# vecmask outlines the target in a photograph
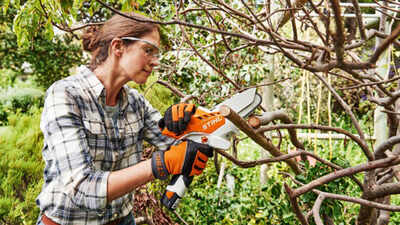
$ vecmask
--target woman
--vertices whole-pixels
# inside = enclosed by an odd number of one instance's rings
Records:
[[[155,66],[159,64],[158,60],[160,39],[158,26],[150,23],[142,23],[116,14],[100,28],[88,30],[83,36],[84,49],[90,51],[92,56],[89,68],[81,68],[77,74],[55,83],[47,90],[45,103],[40,126],[44,136],[43,157],[45,161],[44,184],[41,192],[36,201],[41,211],[37,224],[135,224],[132,214],[133,202],[132,190],[138,186],[157,178],[166,179],[169,174],[183,174],[191,176],[200,174],[205,167],[208,157],[212,157],[212,150],[209,146],[187,141],[171,146],[173,140],[161,135],[158,123],[177,133],[183,132],[196,107],[190,104],[180,104],[170,107],[163,118],[137,91],[125,85],[128,81],[144,84]],[[151,159],[141,162],[142,144],[143,139],[156,146],[162,151],[156,151]],[[145,18],[131,12],[130,16]]]

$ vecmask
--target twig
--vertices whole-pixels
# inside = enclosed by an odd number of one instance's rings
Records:
[[[184,98],[186,95],[181,92],[181,91],[174,87],[170,84],[167,82],[161,80],[157,80],[156,84],[157,83],[158,83],[168,88],[176,95],[182,98]]]
[[[372,82],[363,84],[361,84],[353,86],[340,88],[337,90],[345,90],[358,88],[370,86],[381,84],[389,83],[400,79],[400,76],[396,76],[398,77],[394,77],[388,80],[376,82]]]
[[[363,140],[347,131],[341,128],[338,128],[320,125],[310,124],[311,125],[291,124],[286,124],[282,125],[277,125],[259,128],[256,132],[259,133],[273,130],[278,129],[316,129],[329,131],[333,131],[339,133],[341,133],[347,136],[354,141],[360,146],[364,153],[370,160],[371,160],[375,159],[372,153],[369,149],[367,144]]]
[[[355,12],[357,19],[358,26],[361,38],[364,40],[366,39],[366,35],[365,30],[361,13],[360,7],[358,3],[358,0],[352,0],[353,5],[355,10]]]
[[[188,225],[188,224],[174,209],[173,212],[175,215],[176,217],[177,215],[178,219],[186,225]]]
[[[284,82],[284,81],[292,79],[293,78],[287,77],[289,78],[285,78],[280,80],[275,81],[262,84],[258,85],[256,85],[244,88],[238,91],[239,93],[252,88],[256,88],[260,87],[273,85],[279,83]],[[400,77],[399,78],[400,80]]]

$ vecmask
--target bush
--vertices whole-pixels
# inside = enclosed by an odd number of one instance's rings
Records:
[[[0,180],[2,181],[0,187],[0,223],[5,225],[26,224],[35,224],[40,209],[35,205],[35,199],[41,190],[43,170],[44,164],[42,160],[41,151],[43,144],[43,137],[39,127],[41,110],[36,107],[32,107],[26,114],[18,113],[9,114],[9,127],[0,127]]]
[[[9,69],[0,69],[0,88],[6,88],[11,86],[11,87],[13,86],[15,82],[17,77],[17,73],[16,72]]]
[[[32,106],[41,107],[44,103],[44,92],[38,89],[30,88],[9,88],[0,92],[0,125],[8,125],[8,119],[7,119],[10,114],[20,112],[25,113],[29,111]]]

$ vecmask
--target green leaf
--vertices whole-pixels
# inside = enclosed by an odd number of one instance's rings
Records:
[[[50,18],[48,18],[48,19],[45,26],[45,35],[48,40],[52,40],[54,36],[54,32],[52,22]]]
[[[6,15],[10,1],[11,0],[4,0],[3,4],[2,5],[3,11],[3,15]]]
[[[132,5],[130,0],[126,0],[122,2],[122,6],[121,11],[124,12],[128,12],[133,10]]]

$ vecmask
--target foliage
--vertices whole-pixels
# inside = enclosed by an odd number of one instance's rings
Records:
[[[9,88],[4,90],[0,89],[0,125],[8,125],[8,116],[18,112],[25,113],[29,111],[31,107],[35,106],[38,107],[42,106],[44,102],[44,93],[42,90],[33,88]]]
[[[282,177],[276,174],[277,169],[272,169],[271,174],[273,174],[267,181],[266,186],[260,187],[259,183],[259,168],[242,169],[231,165],[225,171],[235,177],[235,185],[234,194],[232,195],[225,185],[221,188],[217,188],[217,184],[218,176],[214,167],[208,166],[203,175],[195,178],[184,198],[181,202],[177,212],[190,224],[292,224],[296,224],[295,216],[291,210],[290,204],[281,181],[283,181]]]
[[[23,224],[35,224],[39,211],[35,203],[35,199],[39,193],[42,185],[42,176],[44,164],[41,158],[41,149],[43,145],[43,137],[39,125],[41,110],[36,107],[32,107],[27,114],[23,114],[19,112],[9,116],[9,126],[5,127],[0,127],[0,180],[2,181],[0,187],[0,219],[1,223],[6,225]]]
[[[6,12],[3,11],[0,15],[0,68],[5,68],[13,71],[18,74],[26,74],[34,77],[36,82],[42,87],[47,88],[54,82],[69,75],[70,70],[73,66],[85,63],[80,45],[74,42],[72,36],[68,35],[60,36],[47,33],[52,24],[45,29],[39,29],[25,28],[26,33],[23,36],[20,32],[13,32],[12,28],[13,24],[13,18],[17,23],[21,18],[21,16],[17,16],[17,5],[11,4]],[[26,26],[32,25],[27,22],[33,22],[37,16],[33,11],[31,11],[22,17],[30,20],[26,22]],[[23,41],[30,42],[29,46],[24,46],[17,42],[22,35]],[[35,32],[35,36],[24,36],[31,32]]]
[[[129,85],[130,87],[134,88],[140,92],[150,103],[155,109],[159,110],[159,112],[163,113],[169,106],[175,103],[179,102],[179,99],[174,95],[172,93],[169,89],[161,85],[156,83],[157,79],[157,78],[153,73],[148,79],[146,83],[146,84],[139,85],[133,82],[130,82]]]
[[[318,188],[319,190],[330,193],[342,194],[346,194],[350,193],[359,195],[361,192],[357,186],[348,178],[342,178],[329,182],[329,183]],[[346,224],[345,220],[347,216],[344,212],[343,202],[328,199],[323,202],[320,213],[328,216],[332,218],[337,223],[341,223]],[[297,175],[296,178],[297,180],[305,184],[310,182],[318,178],[328,174],[334,171],[333,169],[319,162],[317,162],[315,166],[312,166],[307,162],[305,166],[305,174]],[[300,197],[302,204],[310,210],[312,209],[314,203],[318,196],[312,192],[308,192]],[[336,158],[336,157],[331,160],[332,162],[345,168],[351,166],[348,162],[341,158]]]

